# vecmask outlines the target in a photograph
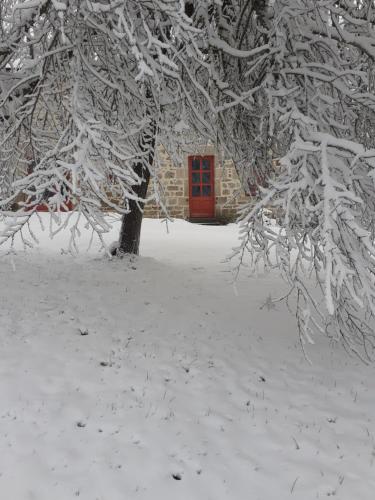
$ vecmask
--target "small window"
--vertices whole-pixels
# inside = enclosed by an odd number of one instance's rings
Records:
[[[202,169],[205,170],[210,170],[210,163],[209,159],[206,158],[202,160]]]
[[[200,188],[200,186],[198,185],[193,185],[192,188],[192,196],[195,197],[199,197],[201,193]]]
[[[210,173],[208,172],[203,172],[202,175],[202,183],[208,183],[206,184],[210,183]]]
[[[192,182],[195,184],[199,184],[200,182],[200,173],[198,172],[193,172],[192,175]]]
[[[192,170],[200,170],[200,159],[198,158],[196,158],[192,160]]]
[[[210,196],[211,194],[211,186],[209,185],[203,185],[202,188],[202,196]]]

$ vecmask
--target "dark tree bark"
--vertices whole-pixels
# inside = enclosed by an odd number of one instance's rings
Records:
[[[118,247],[116,250],[117,255],[125,253],[138,255],[139,253],[140,237],[143,214],[144,203],[140,201],[128,200],[129,213],[123,215]],[[137,164],[134,170],[139,177],[143,178],[143,182],[138,186],[134,187],[133,191],[140,199],[144,199],[146,197],[150,176],[149,168],[145,168],[143,164]]]
[[[141,228],[143,217],[144,202],[142,201],[146,198],[150,177],[150,169],[153,165],[154,157],[156,127],[154,122],[152,122],[150,128],[141,141],[143,150],[148,152],[148,163],[139,162],[134,166],[134,171],[143,182],[138,185],[133,187],[133,191],[140,201],[131,200],[129,199],[125,200],[128,206],[129,212],[123,215],[118,245],[113,253],[118,255],[127,254],[139,255],[139,251]]]

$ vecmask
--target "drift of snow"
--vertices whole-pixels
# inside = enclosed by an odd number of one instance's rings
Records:
[[[305,500],[335,496],[341,500],[372,500],[375,489],[375,400],[373,396],[374,367],[359,363],[323,337],[307,349],[313,365],[309,365],[302,354],[293,317],[281,306],[274,307],[268,298],[281,295],[286,287],[275,276],[241,277],[234,291],[228,264],[221,263],[237,241],[237,226],[205,227],[180,221],[170,225],[168,234],[158,220],[144,221],[142,257],[109,261],[94,247],[76,257],[60,253],[65,246],[63,234],[51,241],[36,225],[31,228],[40,239],[39,248],[11,255],[1,248],[0,376],[0,498],[12,500],[67,500],[77,498],[84,500],[172,500],[282,500],[290,498]],[[81,247],[86,248],[89,236],[82,226]],[[117,227],[107,240],[115,239]]]

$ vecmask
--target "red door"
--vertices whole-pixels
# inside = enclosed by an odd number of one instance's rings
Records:
[[[215,204],[214,181],[214,156],[189,156],[189,195],[190,217],[193,218],[213,218],[215,215]]]

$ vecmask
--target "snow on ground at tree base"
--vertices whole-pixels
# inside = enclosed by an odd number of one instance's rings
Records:
[[[110,261],[94,247],[76,257],[60,253],[65,239],[61,235],[51,242],[42,233],[39,247],[26,253],[21,250],[12,259],[1,250],[0,271],[0,498],[6,500],[246,500],[322,499],[332,496],[341,500],[373,500],[375,488],[375,427],[374,366],[366,366],[321,337],[307,350],[313,364],[308,364],[301,351],[293,316],[281,304],[275,308],[262,307],[267,297],[280,295],[286,288],[277,276],[241,277],[235,289],[225,257],[237,241],[237,226],[207,227],[179,221],[170,224],[168,235],[159,220],[144,221],[141,258]],[[84,232],[80,246],[86,248],[89,236]]]

